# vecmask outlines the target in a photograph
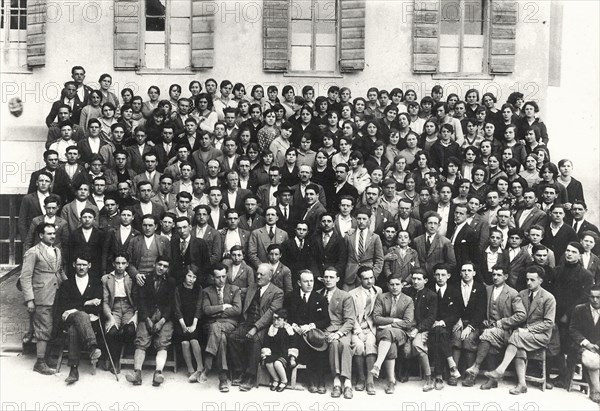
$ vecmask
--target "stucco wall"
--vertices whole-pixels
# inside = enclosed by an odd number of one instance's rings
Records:
[[[46,66],[25,74],[2,72],[1,132],[2,192],[20,192],[44,149],[39,142],[44,140],[46,131],[44,120],[52,104],[59,96],[61,83],[70,79],[70,68],[74,65],[83,65],[87,71],[86,83],[93,86],[102,73],[112,73],[116,93],[125,87],[131,87],[145,98],[147,88],[155,83],[167,95],[169,84],[178,83],[186,89],[189,80],[213,77],[219,81],[225,78],[251,86],[256,83],[267,85],[276,84],[313,85],[320,95],[332,84],[350,86],[354,97],[364,95],[369,87],[415,89],[420,97],[429,93],[433,85],[440,84],[445,87],[445,94],[455,92],[462,96],[467,89],[472,87],[493,92],[504,102],[510,92],[518,90],[524,93],[526,98],[539,101],[543,109],[546,100],[550,3],[546,1],[518,3],[516,66],[513,74],[508,76],[483,76],[466,80],[440,78],[429,75],[415,75],[411,72],[412,56],[411,28],[412,24],[412,0],[366,1],[366,66],[363,72],[328,78],[314,77],[297,77],[274,73],[265,73],[262,69],[262,39],[261,0],[219,1],[213,4],[218,8],[215,29],[215,65],[213,69],[192,74],[144,75],[129,71],[114,71],[113,66],[113,8],[110,0],[79,2],[62,0],[51,3],[47,27],[47,51]],[[21,117],[16,118],[8,114],[7,101],[16,95],[24,101],[25,112]]]

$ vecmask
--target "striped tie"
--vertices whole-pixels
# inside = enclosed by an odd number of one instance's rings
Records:
[[[358,255],[360,261],[364,255],[365,251],[364,236],[364,230],[361,230],[360,232],[358,248]]]

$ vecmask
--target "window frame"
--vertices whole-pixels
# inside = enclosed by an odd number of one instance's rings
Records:
[[[189,3],[189,29],[190,35],[188,44],[190,51],[190,58],[187,67],[175,68],[170,68],[171,46],[171,26],[170,21],[172,17],[171,9],[174,0],[165,0],[165,43],[164,41],[165,49],[164,57],[165,59],[165,67],[161,68],[151,68],[146,66],[146,54],[145,50],[146,46],[146,4],[147,0],[139,0],[140,13],[139,24],[140,41],[139,42],[139,58],[140,66],[137,71],[143,73],[151,73],[166,74],[181,73],[186,74],[191,73],[192,61],[191,57],[192,45],[192,20],[193,4],[192,0],[187,0]]]
[[[442,18],[438,18],[438,28],[439,36],[437,48],[438,59],[437,72],[433,75],[441,77],[458,78],[470,78],[487,77],[490,73],[489,65],[490,59],[489,55],[490,51],[491,25],[490,19],[491,13],[491,0],[481,0],[483,11],[483,53],[482,68],[481,72],[471,72],[463,71],[464,41],[466,17],[465,19],[466,10],[465,3],[472,2],[472,0],[454,0],[459,2],[461,13],[460,21],[459,46],[459,71],[452,72],[448,71],[441,71],[440,67],[441,53],[441,36],[443,35],[441,30]],[[439,0],[440,10],[439,8],[440,16],[444,13],[442,6],[442,0]]]
[[[341,77],[340,65],[341,53],[341,11],[340,0],[330,0],[335,3],[335,33],[336,37],[335,48],[335,69],[331,71],[301,70],[292,70],[292,24],[293,26],[292,12],[288,13],[288,41],[287,46],[288,54],[288,58],[286,74],[292,76],[311,77],[315,76],[326,77]],[[311,26],[312,30],[311,41],[311,67],[315,66],[316,44],[316,32],[317,21],[315,18],[316,14],[314,5],[320,0],[311,0],[312,15]],[[289,10],[292,9],[291,5],[295,0],[289,0]]]
[[[20,72],[31,73],[27,61],[27,32],[28,0],[25,0],[25,4],[21,6],[21,0],[17,0],[17,7],[13,7],[10,0],[2,0],[4,4],[0,6],[2,10],[2,17],[0,17],[3,25],[1,37],[2,51],[2,56],[1,60],[3,64],[4,71],[8,73]],[[25,28],[11,29],[12,10],[18,10],[17,19],[25,18]],[[23,33],[17,33],[17,37],[24,36],[24,41],[11,41],[11,30],[18,32],[23,31]],[[9,60],[9,53],[16,50],[17,56],[17,62]]]

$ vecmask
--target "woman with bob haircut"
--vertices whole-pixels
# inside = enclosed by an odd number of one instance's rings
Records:
[[[363,133],[364,135],[354,140],[353,145],[353,151],[360,151],[364,157],[368,155],[372,150],[373,146],[375,142],[382,139],[380,135],[379,128],[377,120],[372,119],[368,120],[363,128]]]
[[[542,122],[538,116],[540,110],[538,104],[534,101],[527,101],[523,106],[524,117],[520,119],[517,125],[519,132],[517,137],[520,139],[524,139],[526,130],[533,127],[538,129],[539,135],[542,142],[546,145],[548,145],[549,138],[546,126],[543,121]]]
[[[560,174],[556,180],[559,184],[565,187],[567,191],[568,203],[564,204],[568,210],[570,209],[573,202],[577,201],[581,201],[585,202],[584,191],[581,182],[571,176],[573,169],[573,164],[571,160],[567,159],[563,159],[558,162],[558,167]]]
[[[553,184],[557,186],[559,190],[558,197],[558,201],[562,204],[569,202],[568,195],[566,188],[563,184],[558,184],[557,179],[559,175],[559,171],[556,165],[551,162],[546,162],[541,168],[539,172],[539,176],[541,180],[535,187],[540,200],[545,186],[549,184]]]
[[[368,172],[364,166],[364,157],[360,151],[354,151],[350,154],[350,158],[349,165],[350,169],[348,173],[348,177],[347,182],[355,187],[360,195],[362,195],[366,188],[371,184],[371,180],[370,176]]]

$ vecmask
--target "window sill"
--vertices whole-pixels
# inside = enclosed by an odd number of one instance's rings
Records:
[[[2,69],[2,74],[33,74],[33,71],[31,70],[19,67],[8,67],[4,66]]]
[[[437,73],[432,75],[432,79],[435,80],[484,80],[489,81],[494,79],[494,75],[487,74],[483,73]]]
[[[193,75],[197,74],[196,72],[189,70],[182,69],[180,70],[158,69],[140,69],[135,72],[141,75]]]
[[[301,78],[344,78],[342,77],[344,76],[339,73],[328,73],[308,72],[286,72],[282,75],[285,77],[289,77],[290,78],[294,77]]]

